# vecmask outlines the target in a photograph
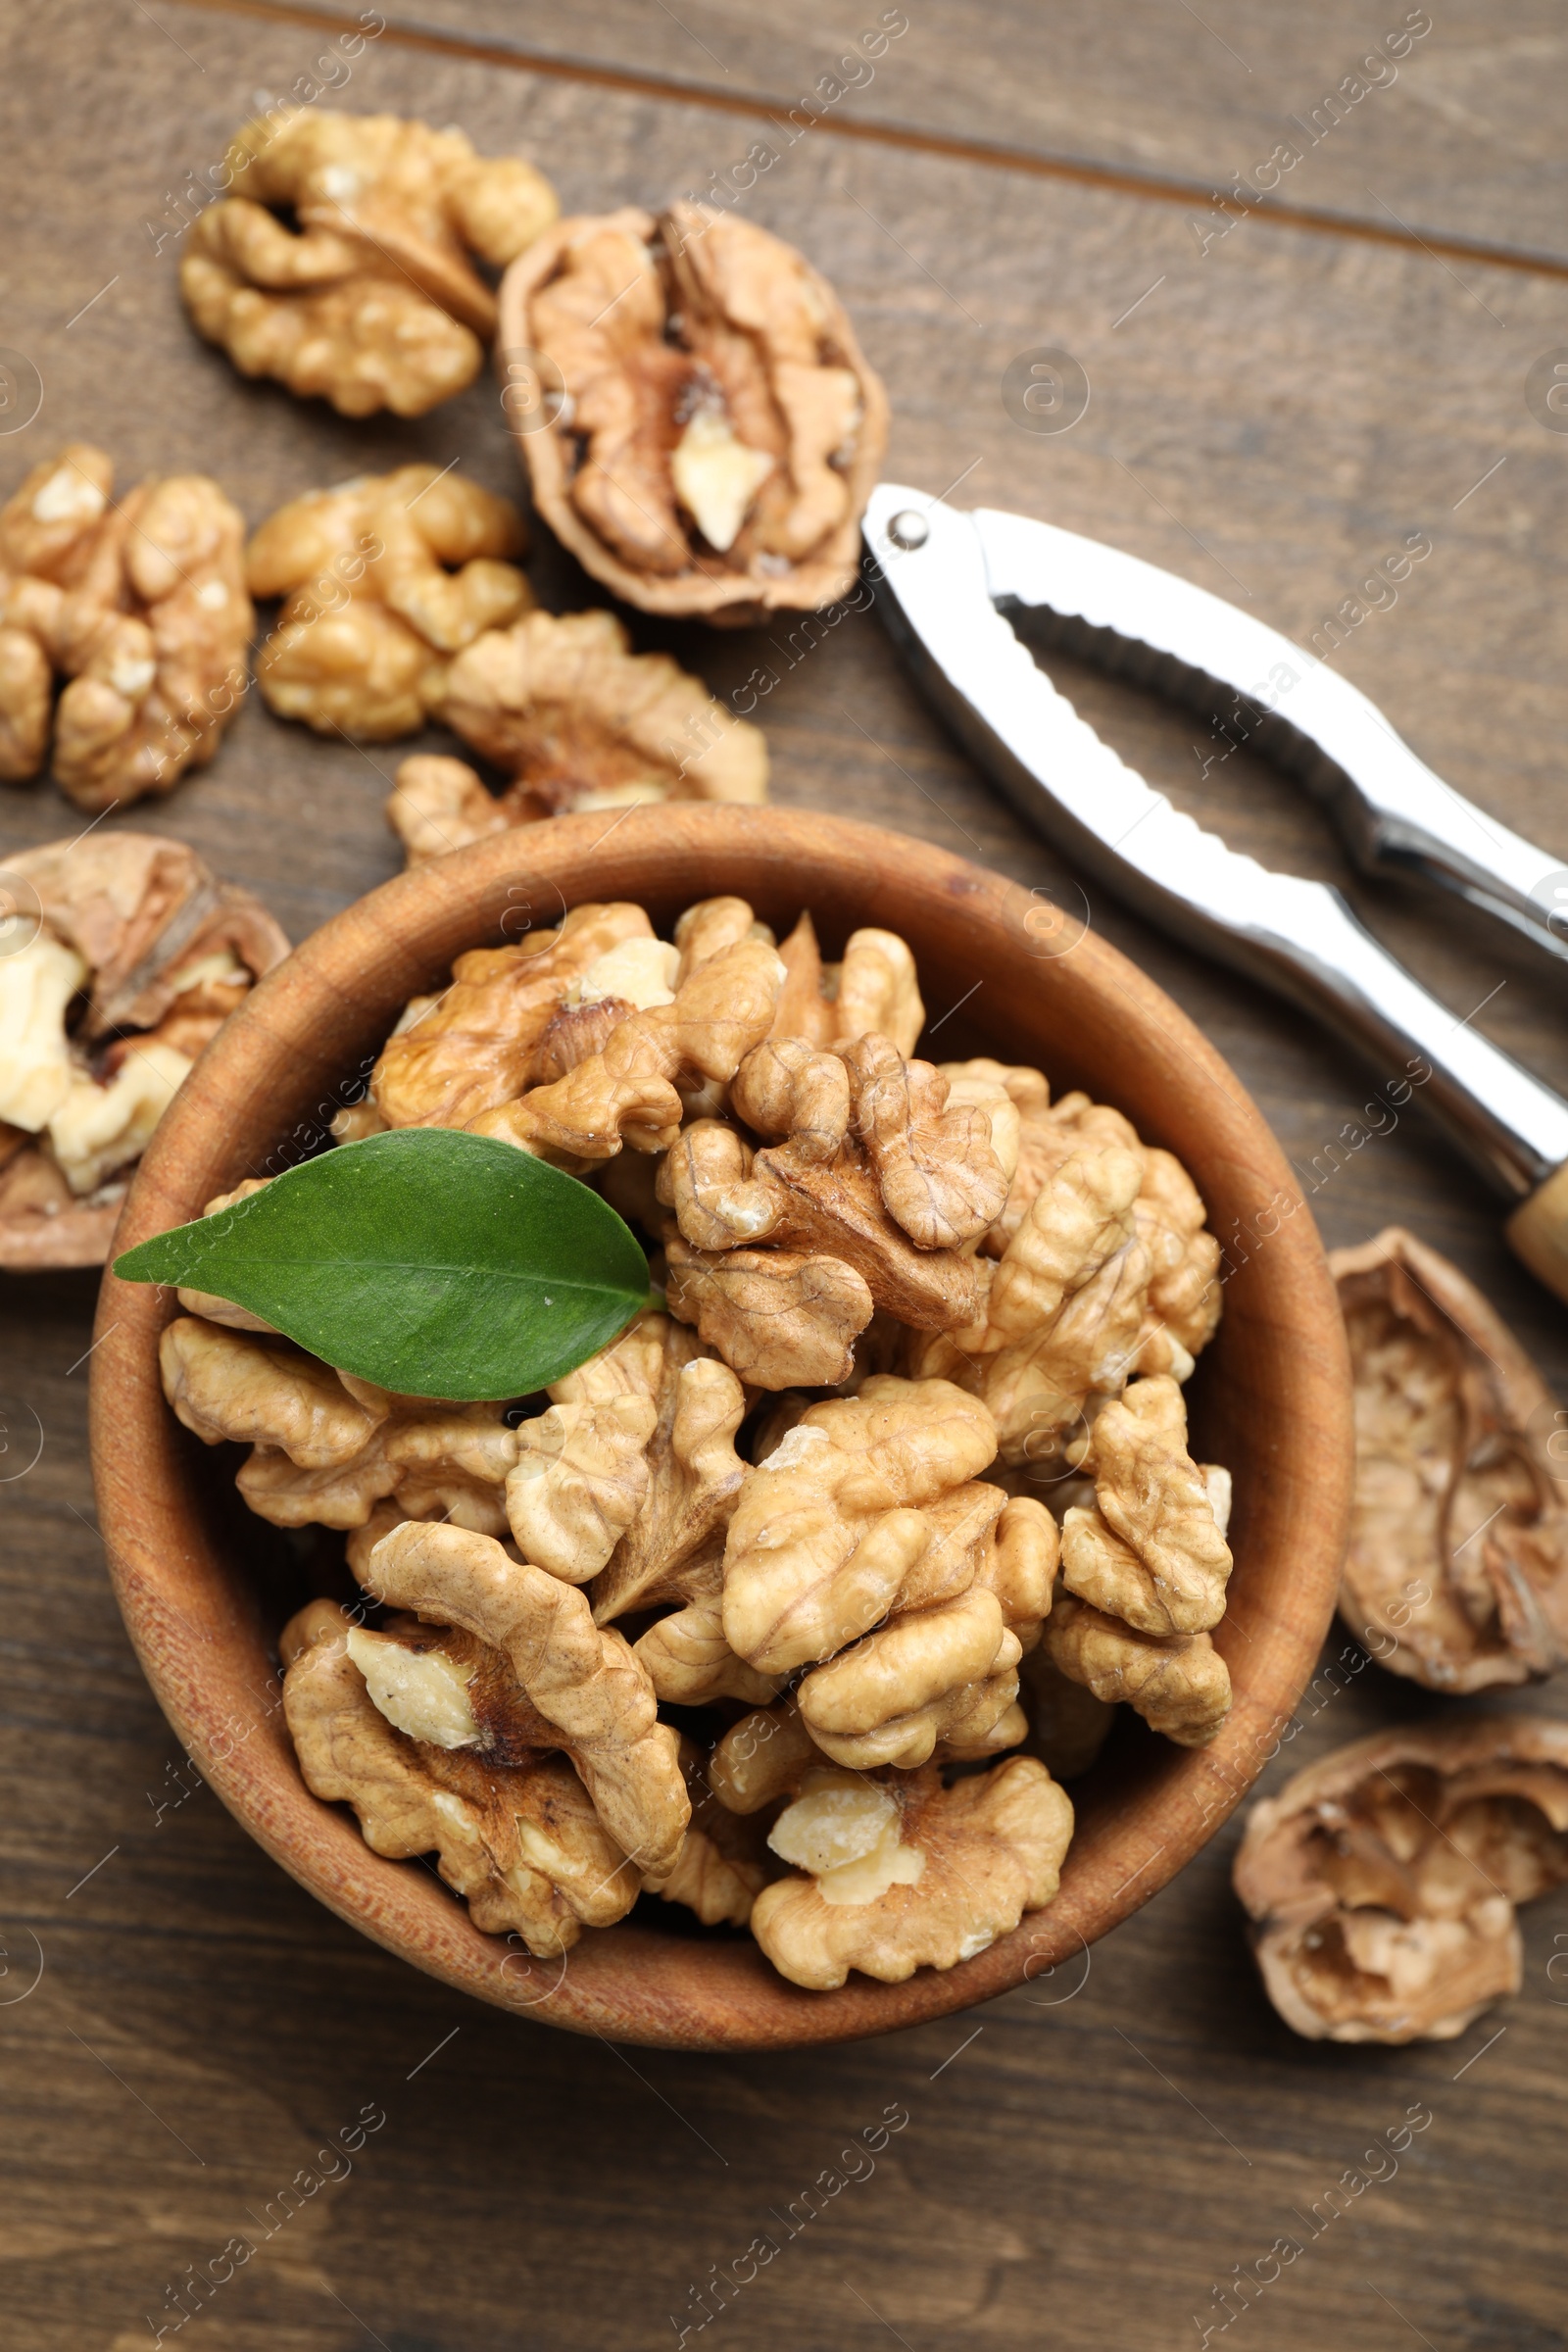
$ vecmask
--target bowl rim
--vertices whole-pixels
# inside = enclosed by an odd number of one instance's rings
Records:
[[[222,1557],[191,1470],[197,1446],[166,1408],[158,1374],[158,1337],[177,1307],[169,1293],[105,1275],[95,1326],[90,1409],[92,1462],[111,1581],[139,1660],[172,1727],[228,1810],[294,1878],[349,1924],[438,1979],[503,2008],[611,2039],[691,2049],[803,2046],[900,2030],[1076,1966],[1093,1942],[1171,1881],[1236,1807],[1277,1748],[1334,1614],[1353,1473],[1349,1368],[1337,1298],[1314,1223],[1278,1144],[1229,1065],[1172,1001],[1090,926],[1060,954],[1060,933],[1024,887],[904,834],[800,809],[672,805],[566,817],[498,835],[395,877],[328,920],[256,988],[205,1054],[154,1134],[122,1207],[116,1250],[187,1218],[235,1178],[249,1139],[277,1136],[326,1084],[321,1070],[346,1068],[345,1041],[373,1038],[384,1008],[416,992],[463,948],[513,936],[583,898],[627,897],[676,906],[729,886],[762,906],[832,902],[910,932],[923,978],[960,942],[1017,967],[1066,1013],[1110,1019],[1145,1086],[1167,1086],[1168,1115],[1137,1120],[1166,1143],[1176,1134],[1213,1215],[1216,1191],[1250,1242],[1224,1278],[1235,1283],[1212,1353],[1246,1352],[1248,1378],[1229,1385],[1239,1414],[1274,1384],[1282,1402],[1251,1495],[1266,1543],[1243,1560],[1219,1638],[1236,1682],[1232,1715],[1208,1748],[1181,1749],[1137,1729],[1127,1754],[1072,1785],[1081,1821],[1056,1898],[971,1961],[890,1984],[854,1975],[838,1992],[809,1992],[779,1979],[751,1939],[700,1940],[628,1922],[584,1936],[562,1961],[540,1961],[481,1931],[429,1868],[374,1855],[348,1811],[307,1791],[281,1722],[279,1685],[257,1592]]]

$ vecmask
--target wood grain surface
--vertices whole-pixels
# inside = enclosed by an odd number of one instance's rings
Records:
[[[536,2032],[433,1985],[324,1914],[226,1817],[180,1752],[136,1667],[109,1591],[85,1464],[84,1369],[95,1284],[73,1275],[5,1285],[5,1820],[0,1850],[4,2340],[31,2352],[130,2352],[177,2315],[166,2291],[244,2231],[259,2251],[187,2328],[221,2352],[451,2352],[671,2344],[764,2229],[782,2248],[703,2330],[744,2352],[978,2345],[1058,2352],[1165,2352],[1224,2320],[1213,2290],[1288,2234],[1306,2248],[1226,2334],[1262,2351],[1562,2352],[1567,1900],[1525,1912],[1525,1987],[1456,2043],[1393,2052],[1304,2046],[1262,2001],[1227,1879],[1234,1825],[1081,1969],[888,2041],[785,2057],[681,2058]],[[1434,553],[1337,656],[1421,754],[1481,805],[1568,858],[1563,798],[1565,442],[1525,406],[1526,370],[1568,337],[1557,275],[1249,218],[1203,254],[1177,201],[822,128],[800,139],[746,202],[831,273],[894,397],[893,477],[1049,516],[1161,562],[1304,639],[1400,538],[1425,530]],[[235,376],[179,317],[175,193],[214,162],[258,90],[286,92],[330,43],[330,23],[161,0],[12,4],[0,100],[5,343],[40,371],[42,411],[0,446],[0,490],[63,438],[102,441],[122,470],[209,468],[255,521],[301,488],[421,457],[506,489],[514,465],[488,386],[414,424],[351,424]],[[1299,111],[1382,21],[1360,10],[968,8],[909,9],[920,88],[897,89],[898,43],[858,105],[913,127],[1207,179],[1252,161],[1249,109]],[[755,135],[742,116],[638,84],[658,72],[728,86],[656,2],[554,11],[419,0],[450,49],[383,34],[357,61],[342,103],[462,122],[481,148],[533,153],[574,210],[661,200],[731,168]],[[1382,224],[1371,189],[1417,230],[1560,253],[1560,18],[1491,1],[1448,16],[1300,167],[1293,195]],[[1568,1324],[1502,1247],[1495,1205],[1417,1118],[1357,1145],[1370,1078],[1331,1040],[1094,897],[1090,919],[1174,996],[1255,1093],[1336,1245],[1400,1219],[1479,1280],[1564,1395]],[[912,696],[871,613],[850,616],[808,654],[786,636],[638,628],[731,693],[756,680],[780,800],[886,821],[1080,905],[1071,875],[1017,826]],[[296,940],[397,866],[380,812],[390,764],[245,709],[212,771],[129,821],[158,823],[265,895]],[[1222,764],[1188,717],[1051,662],[1089,717],[1161,787],[1266,861],[1348,880],[1320,812],[1240,752]],[[1453,1008],[1568,1088],[1561,979],[1446,902],[1348,883],[1370,923]],[[831,63],[848,19],[677,1],[678,14],[752,91],[787,93]],[[1440,1711],[1337,1635],[1271,1779],[1354,1734]],[[1042,344],[1071,349],[1094,385],[1089,414],[1060,437],[1019,431],[997,389],[1008,360]],[[1329,2224],[1327,2190],[1411,2106],[1433,2116],[1389,2179]],[[48,785],[0,795],[0,850],[73,833],[76,815]],[[619,65],[622,84],[483,61],[500,35]],[[548,602],[592,601],[546,550],[533,568]],[[867,2167],[841,2152],[887,2112],[906,2118]],[[326,2150],[366,2109],[386,2119],[350,2158]],[[1557,1684],[1499,1703],[1568,1713]]]

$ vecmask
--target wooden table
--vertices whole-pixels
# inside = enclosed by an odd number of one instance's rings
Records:
[[[786,2059],[692,2059],[586,2043],[465,2004],[339,1927],[260,1855],[185,1765],[141,1681],[108,1591],[84,1458],[90,1276],[10,1280],[0,1384],[13,1464],[5,1544],[4,1827],[0,1832],[3,2341],[18,2352],[129,2352],[178,2315],[167,2292],[244,2231],[259,2251],[189,2327],[214,2351],[601,2352],[696,2340],[700,2288],[790,2210],[866,2125],[908,2119],[710,2325],[737,2352],[986,2344],[1031,2352],[1164,2352],[1225,2320],[1215,2288],[1286,2236],[1306,2247],[1233,2328],[1267,2352],[1552,2352],[1566,2340],[1560,2232],[1568,2170],[1568,1901],[1527,1912],[1525,1988],[1456,2042],[1400,2052],[1305,2046],[1261,1998],[1227,1878],[1236,1826],[1074,1975],[901,2039]],[[1114,12],[1006,0],[909,0],[908,28],[744,201],[829,269],[894,396],[893,478],[1048,516],[1165,564],[1303,640],[1407,533],[1429,533],[1433,554],[1336,657],[1446,777],[1568,860],[1562,594],[1568,447],[1526,409],[1527,367],[1568,337],[1560,88],[1568,38],[1547,0],[1446,6],[1390,72],[1358,63],[1404,17],[1339,0],[1288,15],[1254,0],[1129,0]],[[179,190],[217,160],[259,90],[286,94],[346,20],[262,0],[61,0],[8,17],[4,341],[41,371],[42,413],[0,450],[0,491],[66,437],[101,441],[122,470],[210,469],[254,520],[303,488],[422,458],[510,488],[514,465],[488,384],[416,423],[353,423],[239,377],[185,328],[174,292]],[[483,152],[528,151],[578,210],[702,189],[846,51],[846,18],[821,0],[782,12],[734,0],[591,0],[569,12],[485,0],[416,0],[356,60],[344,103],[461,122]],[[1091,919],[1159,979],[1228,1054],[1288,1145],[1331,1243],[1403,1220],[1480,1279],[1551,1375],[1568,1376],[1568,1324],[1503,1250],[1496,1206],[1419,1118],[1330,1161],[1375,1078],[1318,1030],[1150,932],[1095,891]],[[864,813],[1070,895],[1073,877],[1012,820],[917,701],[870,613],[792,661],[785,636],[638,628],[730,692],[761,666],[778,799]],[[1317,810],[1242,752],[1220,764],[1196,721],[1051,661],[1094,723],[1174,798],[1263,859],[1337,880],[1455,1012],[1568,1087],[1560,977],[1454,906],[1354,882]],[[396,867],[381,809],[397,750],[359,752],[275,723],[251,698],[211,771],[135,812],[264,893],[295,938]],[[1272,1778],[1367,1728],[1436,1711],[1335,1636],[1344,1689],[1321,1682]],[[1094,387],[1088,415],[1059,436],[1018,430],[998,392],[1008,360],[1041,344],[1070,349]],[[1390,2179],[1325,2226],[1325,2191],[1410,2110],[1432,2117]],[[0,794],[0,853],[76,830],[76,816],[50,785]],[[1262,212],[1230,227],[1208,196],[1293,139],[1301,154]],[[351,2160],[318,2154],[361,2115],[385,2117]],[[1365,92],[1316,133],[1314,110],[1357,73]],[[1507,1703],[1564,1711],[1560,1686]]]

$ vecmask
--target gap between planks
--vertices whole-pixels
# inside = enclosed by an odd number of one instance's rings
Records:
[[[773,120],[801,101],[763,93],[726,92],[696,80],[606,65],[567,53],[547,53],[503,36],[466,35],[389,17],[378,39],[457,59],[754,119]],[[1152,203],[1208,206],[1215,191],[1203,183],[1143,172],[1133,169],[948,134],[896,121],[876,122],[836,114],[819,118],[813,127],[831,136],[1117,192]],[[1558,279],[1568,279],[1568,258],[1357,219],[1329,210],[1291,206],[1261,196],[1247,212],[1283,228],[1415,251]],[[181,0],[181,5],[202,14],[241,16],[334,33],[356,28],[359,20],[335,10],[299,4],[299,0]]]

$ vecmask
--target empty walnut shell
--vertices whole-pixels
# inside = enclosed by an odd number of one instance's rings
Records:
[[[1388,1668],[1439,1690],[1464,1692],[1547,1676],[1568,1659],[1568,1481],[1547,1450],[1555,1432],[1553,1401],[1519,1345],[1477,1290],[1446,1259],[1393,1226],[1365,1246],[1331,1254],[1349,1340],[1355,1394],[1357,1460],[1354,1510],[1339,1606],[1348,1625]]]
[[[1396,2043],[1457,2036],[1494,1999],[1520,1986],[1521,1950],[1514,1907],[1568,1880],[1568,1722],[1482,1715],[1373,1735],[1322,1758],[1252,1808],[1233,1871],[1236,1889],[1253,1921],[1256,1955],[1269,1998],[1287,2024],[1306,2038]]]
[[[591,575],[637,608],[741,624],[779,609],[817,610],[847,593],[858,573],[859,518],[879,472],[887,436],[888,401],[831,286],[789,245],[748,221],[679,202],[659,218],[635,208],[560,221],[511,266],[501,286],[498,354],[508,414],[539,513]]]

